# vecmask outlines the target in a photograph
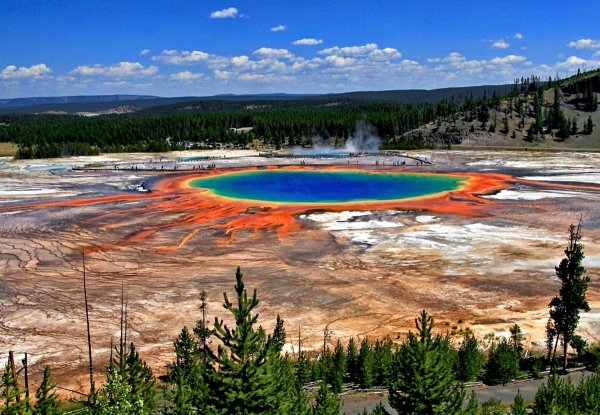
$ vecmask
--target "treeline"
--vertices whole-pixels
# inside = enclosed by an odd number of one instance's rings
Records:
[[[375,134],[382,138],[389,148],[403,147],[408,148],[421,147],[424,143],[395,139],[403,134],[425,124],[461,111],[473,111],[480,106],[489,105],[500,98],[495,96],[475,99],[470,96],[463,100],[444,100],[435,104],[370,103],[366,104],[337,102],[330,106],[326,105],[311,107],[289,105],[284,107],[247,109],[241,110],[211,110],[164,115],[116,115],[92,117],[85,117],[58,115],[0,115],[0,123],[6,124],[0,129],[0,141],[13,142],[19,145],[18,158],[33,158],[96,154],[100,152],[156,152],[180,149],[183,142],[192,142],[213,145],[218,143],[244,146],[256,139],[261,139],[266,145],[278,147],[310,144],[313,137],[318,136],[341,144],[354,134],[357,123],[366,122],[372,126]],[[237,134],[229,128],[254,127],[249,133]]]

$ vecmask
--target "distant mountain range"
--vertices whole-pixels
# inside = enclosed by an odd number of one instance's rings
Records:
[[[318,94],[287,94],[283,93],[269,94],[256,94],[240,95],[228,94],[200,97],[163,97],[147,95],[94,95],[0,99],[0,113],[56,113],[69,114],[106,112],[118,108],[122,108],[129,113],[151,108],[151,113],[172,112],[175,106],[179,111],[189,108],[193,110],[202,109],[212,103],[231,103],[227,106],[237,106],[244,107],[244,103],[260,104],[259,103],[277,102],[281,103],[287,101],[311,105],[311,101],[322,103],[329,101],[371,102],[420,103],[436,103],[442,100],[451,98],[462,99],[470,95],[476,98],[495,93],[503,95],[512,89],[512,85],[487,85],[481,86],[448,88],[429,90],[416,90],[361,91],[344,93]]]

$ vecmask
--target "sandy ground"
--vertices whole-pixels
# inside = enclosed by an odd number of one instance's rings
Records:
[[[121,286],[128,291],[129,337],[159,375],[172,360],[172,344],[183,325],[193,326],[198,316],[198,297],[202,288],[208,292],[210,318],[223,317],[222,292],[233,293],[235,266],[242,266],[247,287],[259,289],[261,324],[270,331],[278,313],[285,320],[288,333],[288,350],[297,349],[297,334],[300,329],[304,348],[319,347],[326,323],[333,332],[332,342],[352,336],[404,338],[418,312],[425,307],[435,318],[438,330],[459,336],[467,328],[489,341],[508,332],[509,325],[520,323],[530,348],[543,346],[548,301],[559,291],[553,270],[563,256],[569,224],[584,219],[585,265],[592,280],[588,295],[593,311],[582,316],[580,334],[591,341],[600,341],[600,209],[600,155],[583,153],[535,153],[529,152],[419,151],[410,155],[431,159],[436,165],[407,167],[415,171],[496,172],[533,180],[539,184],[518,183],[495,194],[480,197],[487,204],[485,215],[440,214],[422,210],[359,210],[336,212],[309,210],[294,218],[301,225],[284,236],[269,229],[235,233],[234,238],[221,228],[184,229],[160,228],[154,232],[139,232],[151,225],[186,220],[186,212],[158,210],[136,195],[153,196],[152,185],[164,174],[159,167],[185,169],[215,164],[217,168],[245,165],[295,164],[299,159],[266,159],[253,152],[210,152],[211,159],[193,159],[199,154],[187,152],[157,155],[117,155],[33,162],[0,161],[0,358],[5,359],[9,350],[15,350],[19,359],[28,351],[32,369],[32,382],[38,383],[45,363],[52,366],[61,386],[85,389],[87,359],[80,250],[82,246],[101,245],[108,247],[86,257],[95,366],[100,373],[106,366],[112,338],[118,339]],[[361,158],[361,164],[393,164],[396,158],[373,156]],[[345,164],[351,161],[343,159],[306,159],[308,164]],[[85,203],[93,197],[120,196],[112,202]],[[108,168],[112,171],[72,171],[85,165]],[[180,244],[177,250],[166,252],[159,247]],[[50,202],[68,200],[68,206]]]

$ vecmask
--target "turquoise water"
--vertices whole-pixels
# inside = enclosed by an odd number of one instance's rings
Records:
[[[217,195],[231,198],[284,203],[337,203],[367,201],[386,201],[424,196],[457,189],[467,178],[444,175],[393,173],[373,173],[357,171],[309,171],[269,170],[267,171],[253,171],[224,174],[194,180],[190,182],[191,187],[208,189]]]

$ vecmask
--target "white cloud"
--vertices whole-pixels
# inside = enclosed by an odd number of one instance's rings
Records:
[[[505,49],[510,47],[509,43],[507,42],[503,39],[499,39],[499,40],[494,41],[491,46],[491,48],[496,49]]]
[[[526,61],[527,58],[523,56],[513,55],[511,54],[504,57],[496,57],[492,58],[489,62],[492,64],[496,64],[505,65],[509,64],[520,63]]]
[[[576,41],[572,41],[566,46],[571,47],[578,49],[587,49],[591,50],[596,49],[600,49],[600,40],[595,40],[587,38],[585,39],[580,39]]]
[[[17,79],[38,79],[43,77],[49,74],[51,70],[46,64],[40,63],[42,64],[33,65],[29,67],[23,67],[25,66],[18,67],[14,65],[9,65],[0,71],[0,79],[6,80]]]
[[[235,74],[232,72],[219,70],[215,70],[214,73],[216,79],[225,80],[230,78]]]
[[[297,45],[302,45],[307,46],[318,45],[323,43],[323,40],[319,39],[311,38],[304,38],[293,41],[292,44]]]
[[[563,61],[556,64],[556,68],[569,71],[574,72],[578,69],[582,69],[585,67],[588,69],[594,69],[600,67],[600,60],[589,60],[576,56],[570,56]]]
[[[286,49],[281,49],[262,47],[253,52],[253,54],[259,56],[263,57],[276,58],[292,58],[293,54]]]
[[[521,40],[525,37],[520,33],[518,32],[514,34],[513,38],[517,40]]]
[[[134,77],[143,77],[152,76],[158,73],[158,68],[155,66],[146,67],[138,62],[120,62],[110,66],[106,66],[98,64],[90,66],[87,65],[79,66],[69,72],[71,75],[88,76],[100,76],[117,78]]]
[[[213,55],[206,52],[197,50],[189,51],[163,50],[160,55],[154,56],[153,55],[152,60],[161,62],[165,64],[176,65],[190,65],[205,64],[209,66],[214,67],[225,65],[228,59],[217,55]]]
[[[238,16],[239,11],[237,8],[233,7],[229,7],[224,9],[212,12],[209,17],[213,19],[220,18],[234,18]]]
[[[327,48],[320,51],[317,53],[324,55],[336,55],[353,56],[357,56],[366,55],[378,49],[377,43],[369,43],[361,46],[353,46],[343,47],[335,46],[331,48]]]
[[[350,57],[346,57],[334,55],[329,55],[324,59],[328,62],[338,67],[343,67],[351,65],[355,63],[355,59]]]
[[[141,50],[139,54],[140,56],[144,56],[148,55],[151,51],[152,50],[146,48],[142,50]]]
[[[273,27],[269,30],[272,32],[281,32],[286,30],[287,28],[287,26],[283,25],[278,25]]]
[[[185,82],[190,82],[199,79],[203,77],[203,75],[199,73],[193,73],[189,71],[183,71],[181,72],[175,73],[170,75],[170,78],[174,80]]]

